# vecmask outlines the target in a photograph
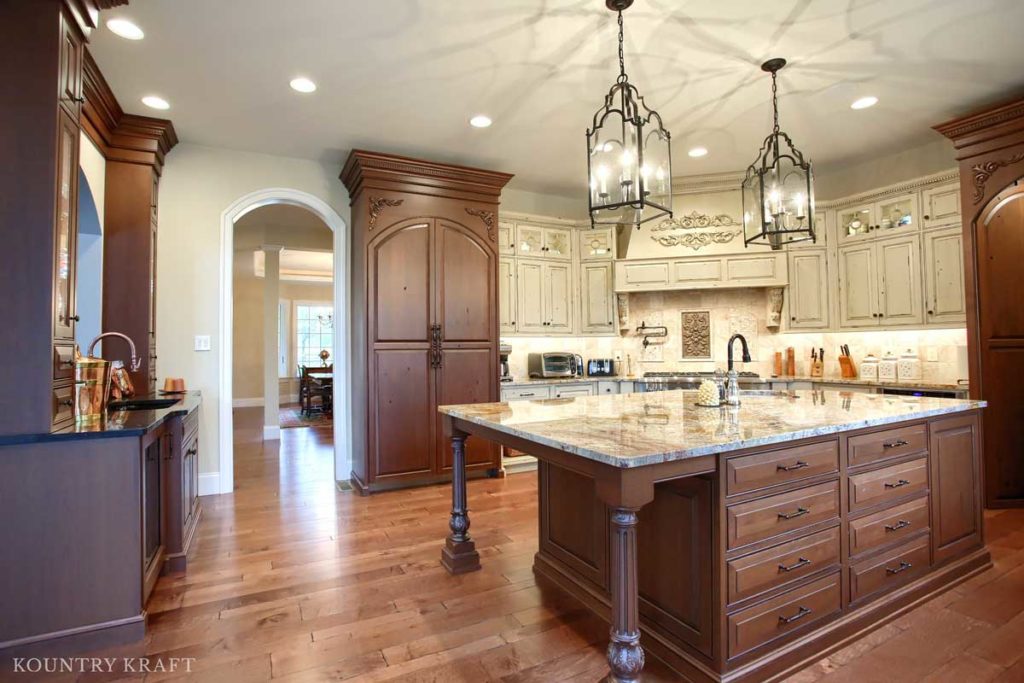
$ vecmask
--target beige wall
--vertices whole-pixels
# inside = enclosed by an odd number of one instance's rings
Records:
[[[949,141],[936,135],[937,139],[930,143],[859,163],[815,166],[815,196],[818,201],[840,198],[903,181],[948,170],[957,167],[954,149]]]

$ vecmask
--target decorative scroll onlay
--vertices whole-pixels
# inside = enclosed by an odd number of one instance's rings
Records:
[[[975,204],[979,203],[984,196],[984,189],[987,182],[998,169],[1011,165],[1024,160],[1024,151],[1005,159],[990,161],[981,164],[977,164],[972,167],[974,191],[973,200]]]
[[[701,311],[682,311],[681,318],[682,357],[684,360],[691,359],[704,359],[711,358],[711,320],[710,311],[705,310]]]
[[[486,227],[488,237],[492,242],[496,241],[495,222],[496,217],[494,212],[489,210],[466,207],[465,210],[467,214],[478,217],[481,219]]]
[[[740,234],[739,231],[724,231],[722,232],[713,232],[691,233],[680,235],[668,235],[656,236],[652,235],[651,238],[666,247],[683,246],[691,248],[696,251],[713,243],[720,244],[724,244],[732,241],[736,236]]]
[[[666,231],[676,229],[692,230],[701,228],[734,226],[739,224],[736,220],[725,214],[712,215],[702,214],[694,211],[679,218],[666,219],[657,226],[652,228],[652,232]]]
[[[393,199],[378,197],[368,196],[369,216],[368,224],[370,229],[374,228],[377,219],[385,207],[396,207],[402,204],[404,200],[400,199]]]

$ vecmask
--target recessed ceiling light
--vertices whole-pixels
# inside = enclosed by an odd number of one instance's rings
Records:
[[[317,90],[317,86],[313,81],[304,77],[298,77],[290,80],[290,87],[295,90],[302,93],[311,93]]]
[[[702,157],[708,154],[707,148],[703,147],[694,147],[688,151],[688,155],[693,158],[697,158]]]
[[[492,125],[492,119],[484,114],[479,114],[472,117],[469,122],[473,127],[480,128],[486,128]]]
[[[866,96],[856,100],[850,105],[852,109],[859,110],[868,108],[873,106],[878,103],[878,98],[874,96]]]
[[[158,96],[152,95],[142,97],[142,103],[151,108],[161,110],[166,110],[170,108],[169,103],[164,99]]]
[[[126,19],[112,19],[107,22],[107,26],[112,32],[121,37],[130,40],[140,40],[144,38],[144,32],[134,23]]]

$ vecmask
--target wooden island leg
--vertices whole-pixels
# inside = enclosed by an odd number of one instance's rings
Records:
[[[644,665],[644,652],[639,642],[640,638],[638,607],[637,544],[636,529],[638,508],[616,507],[611,512],[611,581],[612,621],[607,655],[610,671],[606,680],[610,683],[631,683],[639,681]]]
[[[479,555],[469,534],[470,523],[467,506],[465,457],[465,442],[468,434],[453,431],[451,437],[453,456],[452,509],[449,522],[450,533],[442,550],[441,564],[452,574],[460,574],[480,569]]]

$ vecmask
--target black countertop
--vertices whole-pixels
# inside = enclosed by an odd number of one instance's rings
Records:
[[[201,391],[190,391],[181,396],[178,402],[166,408],[151,410],[117,411],[109,412],[104,423],[92,425],[72,425],[60,431],[35,434],[0,435],[0,446],[29,443],[140,436],[158,427],[168,419],[180,415],[186,415],[198,409],[201,403]],[[134,398],[171,398],[175,396],[162,394],[155,396],[142,396]]]

